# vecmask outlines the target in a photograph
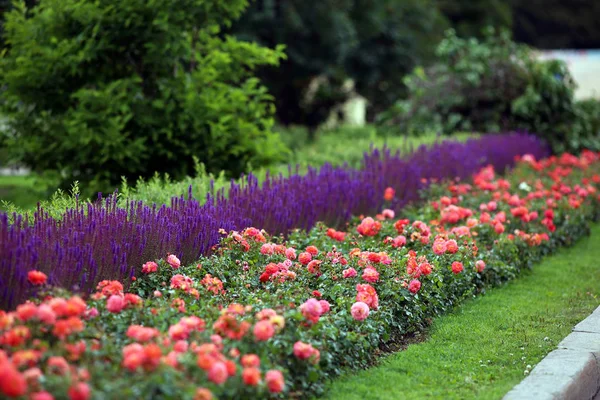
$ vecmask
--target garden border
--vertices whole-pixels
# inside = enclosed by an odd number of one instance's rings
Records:
[[[589,316],[574,327],[572,332],[558,344],[558,348],[549,354],[532,370],[531,374],[504,396],[503,400],[534,399],[544,400],[548,399],[583,400],[600,399],[600,305]]]

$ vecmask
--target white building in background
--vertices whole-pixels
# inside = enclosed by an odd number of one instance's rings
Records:
[[[546,51],[541,51],[541,59],[559,59],[566,62],[573,77],[578,86],[575,95],[576,99],[596,98],[600,100],[600,50],[550,50]]]

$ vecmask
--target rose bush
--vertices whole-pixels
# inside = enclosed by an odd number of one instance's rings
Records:
[[[488,287],[510,280],[544,255],[585,235],[599,210],[600,156],[586,151],[579,157],[567,154],[538,161],[529,155],[521,158],[516,169],[504,177],[499,177],[491,166],[481,169],[470,181],[430,182],[424,205],[405,209],[399,219],[390,209],[371,217],[360,216],[339,231],[320,224],[308,232],[297,230],[286,238],[254,228],[220,233],[224,236],[212,255],[191,263],[181,263],[176,253],[138,266],[132,282],[102,281],[88,299],[48,284],[45,275],[31,270],[28,284],[42,288],[39,296],[9,312],[0,310],[0,392],[4,397],[40,399],[139,398],[191,399],[232,398],[299,398],[323,392],[324,382],[346,368],[365,367],[376,358],[381,344],[400,335],[424,329],[433,318]],[[393,188],[381,193],[389,203],[395,201]]]

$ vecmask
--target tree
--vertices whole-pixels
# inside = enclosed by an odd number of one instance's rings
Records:
[[[259,74],[277,101],[277,116],[284,124],[299,123],[315,127],[327,117],[331,108],[345,99],[344,82],[349,78],[354,80],[358,92],[369,99],[372,111],[384,109],[405,92],[401,78],[417,64],[424,62],[433,55],[434,44],[442,38],[445,25],[433,2],[429,0],[383,0],[375,2],[367,0],[323,0],[316,2],[300,0],[257,0],[248,10],[240,20],[233,25],[232,31],[239,39],[254,41],[270,47],[283,42],[286,46],[287,58],[279,68],[264,70]]]
[[[7,47],[0,62],[2,88],[2,111],[7,116],[10,129],[4,133],[4,140],[13,154],[39,172],[55,172],[67,186],[75,179],[88,184],[95,190],[112,190],[124,176],[133,179],[151,176],[155,171],[168,173],[176,179],[192,172],[196,156],[211,171],[227,170],[232,177],[246,170],[248,163],[259,165],[281,159],[286,150],[271,129],[274,110],[271,97],[253,74],[258,65],[277,65],[282,56],[280,49],[272,50],[220,35],[220,29],[239,17],[247,5],[245,0],[43,0],[29,11],[22,0],[6,15],[5,38]]]

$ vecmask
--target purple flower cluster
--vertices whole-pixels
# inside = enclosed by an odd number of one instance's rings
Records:
[[[485,165],[491,164],[500,170],[512,165],[515,155],[529,153],[539,158],[549,155],[549,149],[534,137],[523,134],[487,135],[464,143],[445,142],[428,147],[423,146],[404,158],[385,149],[366,154],[361,170],[326,165],[319,169],[310,169],[306,175],[269,177],[260,185],[256,177],[250,174],[242,185],[232,184],[227,196],[221,191],[202,204],[191,198],[172,198],[170,207],[131,202],[126,209],[117,207],[115,199],[111,198],[67,211],[60,220],[52,219],[39,208],[32,223],[19,215],[11,225],[6,214],[0,214],[0,308],[10,309],[34,293],[27,281],[27,272],[34,269],[46,272],[51,284],[90,293],[102,279],[126,280],[141,270],[142,263],[174,253],[185,263],[193,262],[202,254],[207,254],[219,240],[219,229],[232,230],[253,226],[267,230],[271,234],[285,233],[294,228],[311,229],[319,220],[331,225],[341,225],[353,215],[378,212],[383,204],[383,192],[389,185],[397,191],[396,209],[418,199],[419,191],[423,186],[422,178],[466,178]]]

